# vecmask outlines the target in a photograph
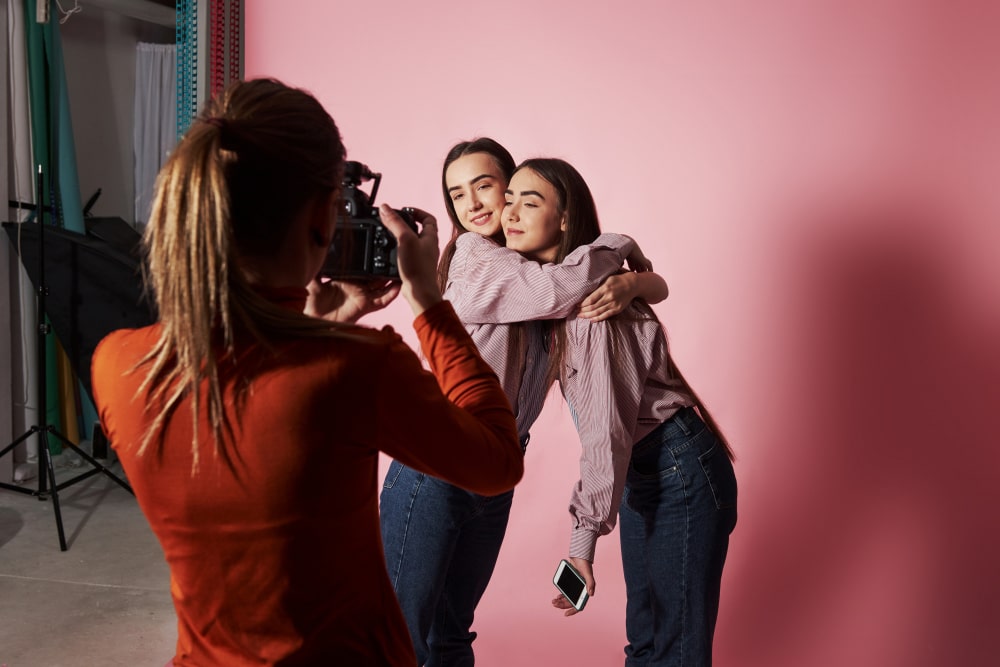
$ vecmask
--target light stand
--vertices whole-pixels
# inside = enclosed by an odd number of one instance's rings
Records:
[[[47,377],[46,338],[51,329],[46,320],[46,299],[48,290],[45,278],[44,204],[37,207],[39,243],[38,256],[37,306],[36,313],[38,343],[36,352],[37,402],[39,414],[39,424],[33,425],[23,434],[0,451],[0,457],[12,452],[16,446],[35,433],[39,434],[38,451],[39,464],[37,489],[0,482],[0,488],[35,496],[42,500],[52,499],[61,551],[68,551],[60,509],[58,491],[101,472],[134,495],[131,487],[91,456],[58,432],[55,427],[47,423]],[[94,468],[57,485],[49,444],[49,436],[55,437],[94,467]],[[39,201],[43,199],[43,178],[41,165],[38,166],[37,189]]]

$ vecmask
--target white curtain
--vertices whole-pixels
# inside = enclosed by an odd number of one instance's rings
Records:
[[[176,47],[172,44],[153,44],[137,43],[134,116],[135,223],[141,230],[149,216],[156,175],[176,142]]]
[[[0,299],[0,319],[11,324],[7,351],[0,356],[0,374],[5,383],[0,393],[0,399],[5,403],[0,421],[0,447],[6,446],[13,436],[19,436],[39,420],[35,374],[29,372],[30,360],[36,359],[37,328],[34,287],[4,232],[0,247],[4,256],[0,263],[0,283],[7,292],[6,299]],[[3,0],[4,54],[6,85],[4,98],[6,147],[5,146],[2,190],[8,199],[31,204],[36,202],[29,113],[29,93],[24,24],[25,20],[23,3],[16,0]],[[37,455],[37,434],[0,461],[0,472],[4,481],[21,480],[31,477],[30,466],[19,465],[27,461],[34,461]],[[5,221],[24,222],[29,214],[25,209],[6,209]]]

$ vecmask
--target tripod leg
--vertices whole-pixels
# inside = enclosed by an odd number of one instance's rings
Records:
[[[40,430],[38,426],[32,426],[29,430],[1,450],[0,451],[0,458],[6,454],[19,444],[24,441],[32,435]]]
[[[48,479],[51,485],[51,490],[50,494],[52,499],[56,522],[60,547],[62,551],[67,551],[68,547],[66,541],[59,503],[54,466],[49,449],[48,433],[49,429],[45,429],[40,432],[39,445],[39,457],[43,459],[40,463],[40,476],[45,476],[47,471]],[[43,489],[40,489],[39,499],[44,499]],[[45,470],[41,469],[43,466]]]
[[[57,431],[51,425],[47,427],[50,433],[58,438],[69,448],[74,451],[99,471],[111,479],[133,495],[135,495],[131,487],[90,455]],[[69,484],[65,482],[64,486]]]

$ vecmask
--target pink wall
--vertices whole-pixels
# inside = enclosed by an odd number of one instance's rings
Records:
[[[541,154],[562,156],[578,166],[594,190],[605,228],[634,235],[671,285],[671,298],[656,309],[670,330],[674,354],[730,435],[739,457],[740,516],[724,581],[716,651],[719,665],[790,667],[994,665],[988,645],[1000,623],[997,517],[1000,513],[1000,270],[996,266],[1000,243],[1000,6],[987,2],[833,1],[591,3],[513,0],[502,4],[247,0],[247,76],[274,76],[316,92],[341,127],[351,156],[385,173],[381,197],[395,206],[418,205],[446,218],[439,193],[440,163],[451,143],[485,133],[505,143],[518,159]],[[576,437],[562,402],[553,398],[537,423],[497,573],[476,618],[480,664],[621,664],[624,598],[616,534],[601,540],[597,558],[598,594],[584,614],[566,620],[548,606],[551,573],[568,545],[566,502],[576,471]],[[406,306],[395,304],[370,322],[390,322],[412,340]]]

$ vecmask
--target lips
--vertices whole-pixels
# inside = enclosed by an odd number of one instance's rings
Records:
[[[477,226],[482,226],[488,223],[492,220],[492,212],[488,212],[475,216],[469,220],[470,224]]]

